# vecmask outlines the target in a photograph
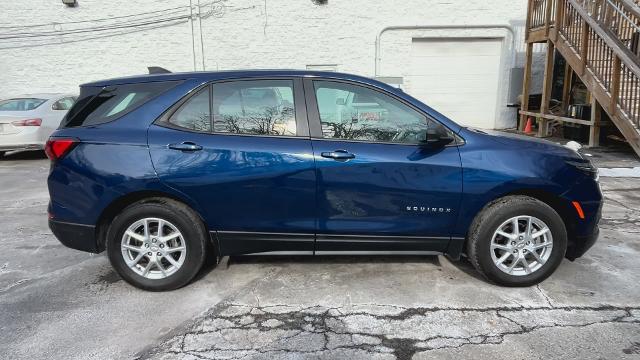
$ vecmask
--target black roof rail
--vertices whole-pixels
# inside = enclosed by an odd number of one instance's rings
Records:
[[[172,72],[164,68],[155,66],[149,66],[148,69],[149,74],[159,74],[170,73]]]

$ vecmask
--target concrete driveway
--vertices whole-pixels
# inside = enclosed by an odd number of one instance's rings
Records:
[[[453,263],[443,257],[237,257],[215,268],[208,266],[194,283],[177,291],[162,293],[143,292],[126,284],[112,271],[104,254],[91,255],[65,248],[48,232],[46,221],[48,161],[38,154],[13,155],[0,162],[0,273],[0,357],[4,359],[222,359],[226,358],[353,359],[459,359],[464,358],[491,359],[640,359],[640,185],[640,178],[603,177],[601,182],[606,198],[600,240],[586,256],[574,262],[564,261],[553,276],[538,286],[527,288],[500,288],[481,280],[467,262]],[[640,166],[632,155],[598,151],[593,153],[596,164],[607,168]]]

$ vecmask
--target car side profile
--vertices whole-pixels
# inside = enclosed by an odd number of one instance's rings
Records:
[[[25,150],[43,150],[49,137],[59,126],[63,118],[75,102],[76,95],[52,93],[50,94],[38,94],[24,95],[0,101],[0,158],[8,151]]]
[[[106,250],[113,267],[130,284],[148,290],[171,290],[185,285],[197,274],[206,257],[249,254],[443,254],[455,260],[464,255],[488,280],[504,286],[529,286],[549,277],[565,257],[573,261],[585,253],[597,239],[602,200],[596,168],[578,152],[543,140],[463,127],[401,90],[369,78],[340,73],[284,70],[157,74],[100,81],[81,85],[79,99],[47,143],[46,151],[52,162],[48,182],[50,195],[49,226],[58,239],[67,247],[97,253]]]

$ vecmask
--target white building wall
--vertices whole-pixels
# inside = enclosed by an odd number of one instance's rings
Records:
[[[500,81],[501,91],[495,128],[514,126],[515,110],[506,108],[510,68],[522,66],[524,49],[522,28],[526,14],[526,2],[509,0],[405,0],[381,1],[359,0],[328,0],[327,5],[317,5],[310,0],[230,0],[226,1],[200,0],[203,14],[213,10],[211,15],[201,20],[202,39],[200,43],[200,19],[191,23],[187,19],[175,25],[137,32],[132,29],[123,29],[119,35],[99,38],[106,32],[81,33],[61,36],[54,33],[76,27],[105,25],[104,21],[73,24],[67,23],[115,17],[179,7],[178,14],[188,14],[189,0],[80,0],[77,8],[67,8],[58,0],[26,0],[17,2],[0,1],[0,98],[25,93],[52,91],[61,92],[76,91],[79,84],[97,79],[146,73],[146,66],[157,65],[176,71],[190,71],[195,70],[215,70],[249,68],[305,68],[309,65],[336,65],[337,70],[368,76],[375,76],[375,41],[382,29],[389,26],[478,25],[505,25],[511,27],[515,35],[506,29],[443,30],[392,30],[384,32],[380,38],[378,76],[404,76],[408,68],[411,42],[414,37],[496,37],[504,39]],[[6,38],[21,32],[40,33],[51,31],[53,36],[12,39]],[[62,24],[33,28],[15,29],[7,26],[26,26],[54,22]],[[128,18],[121,18],[117,22],[125,24]],[[410,83],[404,86],[410,94]]]

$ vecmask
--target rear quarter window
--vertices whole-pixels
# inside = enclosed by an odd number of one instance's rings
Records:
[[[178,81],[169,81],[167,82],[158,82],[127,84],[117,85],[102,87],[81,87],[80,94],[76,103],[70,110],[60,126],[62,127],[73,127],[88,126],[106,123],[114,120],[137,108],[148,101],[178,84]]]

